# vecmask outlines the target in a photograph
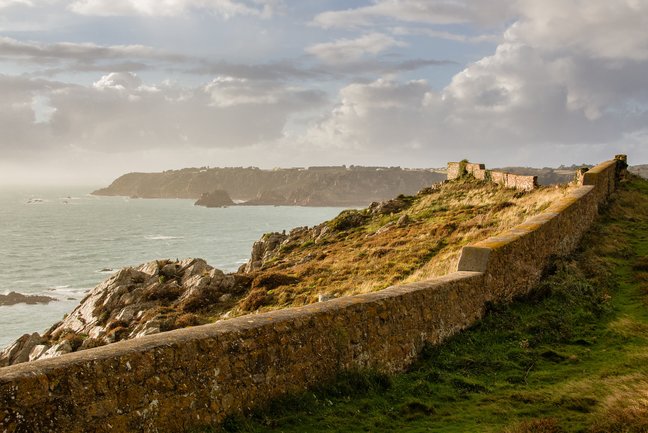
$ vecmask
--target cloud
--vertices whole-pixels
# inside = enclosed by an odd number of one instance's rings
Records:
[[[104,46],[91,43],[56,43],[50,44],[27,41],[19,41],[15,39],[6,37],[0,37],[0,57],[3,62],[10,62],[22,65],[33,65],[39,68],[31,75],[44,76],[51,76],[72,71],[78,72],[109,71],[139,71],[156,67],[169,67],[198,61],[187,56],[170,53],[147,46],[141,45],[122,45]]]
[[[401,36],[412,35],[421,35],[433,38],[448,40],[457,42],[472,43],[497,42],[501,40],[502,36],[491,34],[486,34],[474,36],[471,36],[463,34],[420,27],[395,27],[390,29],[390,32],[395,35]]]
[[[614,8],[604,0],[543,2],[541,6],[529,0],[516,3],[519,18],[508,29],[493,54],[468,65],[441,92],[435,92],[423,81],[380,80],[349,85],[339,90],[337,106],[310,128],[305,140],[314,144],[335,143],[342,147],[349,142],[356,149],[389,153],[397,149],[418,157],[445,155],[449,157],[459,152],[474,159],[511,164],[537,159],[545,164],[605,158],[620,150],[635,152],[639,158],[648,159],[648,144],[645,126],[648,122],[648,92],[644,77],[648,76],[648,37],[644,31],[648,5],[631,0],[615,3]]]
[[[123,90],[128,90],[132,91],[140,88],[142,84],[142,80],[134,73],[114,72],[107,75],[103,76],[97,81],[93,83],[93,87],[100,90],[110,89]]]
[[[306,47],[305,51],[323,64],[310,69],[323,77],[329,76],[338,78],[349,75],[357,77],[364,74],[368,74],[374,77],[378,74],[391,74],[419,69],[426,67],[455,64],[455,62],[448,60],[418,58],[402,60],[391,60],[391,58],[400,56],[386,52],[391,48],[408,46],[407,44],[383,33],[372,32],[353,39],[342,38],[331,42],[321,43]]]
[[[359,60],[367,55],[376,55],[392,47],[402,47],[406,45],[405,43],[397,40],[390,36],[380,33],[369,33],[354,39],[338,39],[333,42],[321,43],[310,46],[305,49],[306,52],[315,56],[326,63],[331,64],[347,63]]]
[[[90,86],[71,85],[52,81],[0,76],[0,91],[4,95],[0,104],[0,125],[6,132],[0,145],[0,149],[5,157],[38,159],[75,150],[110,153],[142,151],[148,149],[235,149],[280,139],[291,116],[321,107],[326,101],[323,93],[291,86],[221,77],[196,87],[184,87],[168,82],[155,85],[144,83],[137,75],[130,73],[111,73],[99,78]],[[44,119],[38,116],[35,98],[48,110]]]
[[[566,2],[559,0],[548,0],[541,3],[531,0],[519,0],[518,9],[522,18],[506,32],[507,39],[518,41],[548,52],[579,52],[592,58],[613,59],[628,59],[638,61],[648,61],[648,2],[637,0],[620,0],[612,2],[603,0],[574,0]]]
[[[379,80],[366,84],[356,83],[342,89],[338,97],[339,103],[326,117],[311,127],[304,138],[305,142],[318,147],[333,146],[361,153],[377,153],[403,161],[443,161],[462,156],[497,164],[536,160],[544,164],[566,162],[584,153],[582,145],[600,145],[603,149],[597,156],[604,158],[617,151],[616,145],[634,131],[643,130],[648,117],[645,112],[630,116],[625,112],[600,114],[597,118],[590,118],[585,110],[568,107],[565,88],[548,80],[537,82],[518,81],[519,76],[510,73],[503,77],[495,77],[484,70],[471,69],[440,93],[435,93],[425,81],[400,82],[391,80]],[[585,153],[591,158],[594,153]]]
[[[349,28],[371,26],[382,20],[389,20],[414,23],[441,24],[478,23],[486,25],[494,25],[503,22],[511,16],[515,2],[504,0],[492,0],[488,2],[478,2],[467,0],[450,1],[446,0],[374,0],[372,5],[349,9],[323,12],[314,17],[313,23],[324,28]]]
[[[33,4],[31,0],[0,0],[0,9],[5,8],[12,6],[19,5],[29,6],[33,6]]]
[[[26,42],[7,37],[0,37],[0,55],[5,59],[20,60],[35,63],[50,63],[61,60],[72,60],[83,63],[109,59],[130,59],[135,58],[160,60],[178,62],[184,61],[188,58],[182,55],[172,54],[143,45],[126,45],[104,46],[91,43],[60,43],[48,44],[36,42]]]
[[[255,0],[251,1],[235,0],[75,0],[69,6],[70,11],[83,15],[106,16],[128,16],[133,15],[156,16],[175,16],[191,10],[202,10],[207,11],[226,19],[236,16],[255,16],[263,18],[270,18],[281,5],[280,0]]]

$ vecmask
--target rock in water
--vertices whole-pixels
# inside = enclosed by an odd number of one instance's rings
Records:
[[[203,193],[199,199],[193,205],[200,206],[204,206],[209,208],[220,207],[224,207],[229,206],[234,204],[229,195],[226,191],[217,189],[209,193]]]
[[[58,299],[51,297],[39,295],[25,295],[13,291],[6,295],[0,295],[0,306],[6,306],[13,305],[21,303],[30,304],[46,304],[52,301],[56,301]]]

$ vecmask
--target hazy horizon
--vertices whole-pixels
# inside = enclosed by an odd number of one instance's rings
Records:
[[[648,164],[648,18],[648,3],[634,0],[547,0],[491,0],[482,2],[433,0],[325,0],[314,2],[267,0],[0,0],[0,127],[0,185],[106,185],[127,172],[153,172],[190,167],[257,166],[263,168],[328,165],[443,167],[447,161],[466,158],[493,167],[513,166],[550,167],[604,161],[619,153],[628,154],[630,165]]]

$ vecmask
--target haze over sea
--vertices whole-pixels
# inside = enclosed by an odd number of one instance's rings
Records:
[[[227,272],[234,271],[249,258],[253,242],[266,232],[288,230],[294,227],[317,224],[338,215],[342,208],[252,206],[209,209],[193,206],[193,200],[153,199],[131,199],[124,197],[96,197],[88,193],[97,188],[86,187],[62,188],[2,187],[0,193],[0,293],[16,292],[51,296],[59,300],[48,304],[0,306],[0,349],[24,333],[41,332],[59,320],[79,303],[86,291],[110,276],[114,270],[162,258],[201,257],[213,266]]]

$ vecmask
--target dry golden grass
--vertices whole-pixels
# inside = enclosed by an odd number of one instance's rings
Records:
[[[246,313],[253,304],[263,310],[308,304],[317,301],[319,295],[335,297],[376,291],[395,284],[418,281],[446,274],[456,269],[459,253],[463,246],[489,237],[510,228],[543,211],[552,203],[566,195],[573,188],[569,186],[544,187],[530,192],[521,192],[474,180],[462,180],[444,184],[426,193],[411,197],[401,197],[401,207],[394,213],[372,213],[369,209],[351,212],[351,219],[339,217],[327,223],[330,230],[325,237],[314,239],[312,232],[307,232],[283,245],[281,249],[263,268],[260,273],[283,273],[295,279],[293,283],[270,288],[262,304],[242,300],[241,309],[233,314]]]
[[[628,380],[621,384],[611,391],[611,393],[602,403],[590,430],[591,433],[644,433],[648,432],[648,377],[645,376],[641,379],[636,379]]]
[[[550,418],[538,418],[540,419],[535,419],[524,421],[513,427],[508,428],[503,431],[503,433],[561,433],[565,431],[560,426],[557,420]]]

